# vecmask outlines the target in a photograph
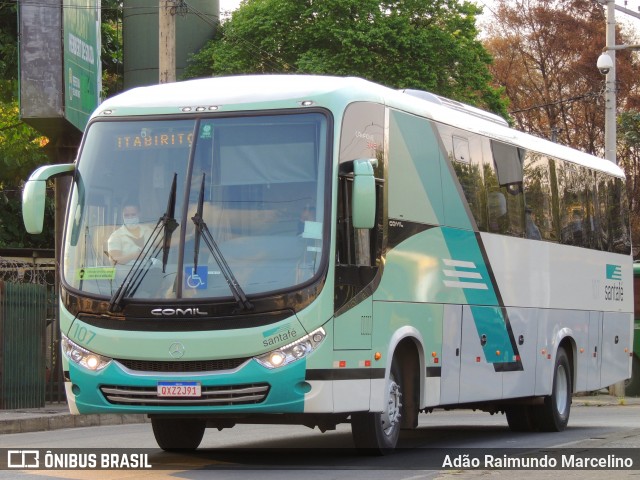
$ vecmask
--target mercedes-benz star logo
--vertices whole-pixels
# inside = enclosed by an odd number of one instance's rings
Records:
[[[169,349],[169,353],[171,357],[175,359],[182,358],[185,352],[185,348],[183,344],[179,342],[175,342],[170,345]]]

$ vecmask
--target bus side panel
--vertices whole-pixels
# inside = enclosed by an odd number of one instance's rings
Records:
[[[502,395],[502,374],[495,371],[494,364],[487,361],[485,347],[480,339],[484,334],[489,338],[497,337],[489,329],[493,326],[486,322],[476,322],[470,306],[463,306],[461,363],[460,382],[460,403],[499,399]],[[489,307],[485,313],[491,314],[493,309]],[[481,314],[484,309],[477,309]]]
[[[434,304],[399,302],[374,302],[374,334],[373,350],[382,353],[381,363],[389,370],[397,345],[405,338],[411,337],[417,351],[418,357],[412,367],[417,371],[421,386],[427,386],[421,390],[428,396],[439,397],[442,350],[443,318],[443,305]],[[371,411],[380,411],[384,397],[384,384],[377,384],[382,388],[376,388],[372,384],[372,396]],[[426,400],[424,393],[420,400],[422,406]]]
[[[391,110],[389,121],[389,201],[388,214],[389,218],[410,220],[424,224],[437,225],[442,224],[444,219],[444,207],[441,177],[441,171],[446,169],[439,139],[427,120],[401,112]]]
[[[592,391],[600,388],[600,374],[601,370],[602,356],[597,353],[601,351],[602,320],[603,316],[603,312],[590,312],[589,327],[589,335],[588,344],[586,350],[586,357],[582,363],[580,360],[578,366],[580,369],[581,363],[586,364],[587,372],[587,380],[586,391]],[[582,360],[585,356],[581,354],[578,359]],[[580,391],[577,387],[575,391]]]
[[[606,387],[613,384],[630,378],[631,372],[632,358],[630,354],[632,353],[633,321],[631,314],[623,313],[605,312],[602,325],[602,364],[607,366],[601,370],[601,387]]]
[[[539,310],[537,350],[539,357],[536,371],[535,396],[542,396],[550,395],[552,391],[553,374],[556,355],[561,341],[565,338],[569,338],[573,340],[577,352],[588,343],[588,331],[590,312],[573,310]],[[575,370],[575,363],[579,354],[574,355],[574,372]],[[576,352],[568,352],[571,354]]]
[[[534,394],[536,370],[538,358],[537,351],[537,335],[538,321],[540,310],[536,309],[511,308],[507,310],[514,338],[518,347],[518,350],[523,369],[521,370],[507,371],[503,373],[503,389],[502,394],[503,398],[512,398],[532,396]]]

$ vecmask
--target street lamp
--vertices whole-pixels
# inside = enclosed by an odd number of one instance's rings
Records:
[[[597,61],[597,67],[602,74],[606,75],[605,98],[605,159],[609,160],[614,163],[617,163],[616,154],[616,63],[615,54],[616,50],[623,50],[627,49],[636,50],[640,50],[640,45],[615,45],[615,29],[616,25],[615,16],[615,0],[607,0],[606,46],[603,48],[603,52],[599,57]]]

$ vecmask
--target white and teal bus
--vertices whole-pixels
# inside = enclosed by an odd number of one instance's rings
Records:
[[[422,91],[398,91],[355,78],[274,75],[213,78],[134,89],[105,101],[90,119],[75,164],[44,166],[33,173],[24,190],[24,219],[28,232],[41,230],[46,180],[58,175],[72,175],[61,264],[60,322],[67,398],[72,413],[148,413],[158,445],[165,450],[198,448],[206,427],[228,428],[243,423],[299,424],[329,430],[350,422],[356,447],[383,453],[395,447],[401,429],[417,427],[419,414],[438,408],[472,408],[505,415],[510,429],[560,431],[567,426],[573,392],[596,390],[628,378],[631,370],[633,306],[632,265],[623,172],[610,162],[510,129],[499,117]],[[132,223],[145,233],[133,260],[113,254],[112,245]]]

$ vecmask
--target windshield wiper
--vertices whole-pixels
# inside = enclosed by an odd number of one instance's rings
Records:
[[[160,218],[123,281],[112,296],[108,308],[108,312],[116,312],[121,311],[121,305],[124,298],[134,295],[146,276],[155,258],[159,255],[161,248],[163,252],[162,271],[164,274],[170,247],[172,233],[177,228],[178,224],[174,217],[175,213],[176,193],[177,173],[174,173],[172,184],[165,213]]]
[[[162,272],[165,273],[171,242],[172,235],[178,225],[175,216],[176,193],[177,173],[174,173],[172,184],[166,210],[165,213],[159,222],[163,222],[164,228],[162,267]]]
[[[217,263],[229,287],[234,298],[242,310],[252,310],[253,306],[247,298],[245,293],[239,284],[224,257],[210,231],[202,217],[204,200],[205,173],[203,173],[196,214],[192,218],[196,228],[194,246],[194,271],[197,271],[200,241],[201,236]]]

